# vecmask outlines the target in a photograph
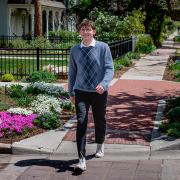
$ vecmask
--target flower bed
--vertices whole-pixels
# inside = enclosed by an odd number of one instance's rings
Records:
[[[1,106],[0,107],[0,142],[5,142],[16,141],[19,139],[25,138],[48,129],[55,129],[61,127],[70,117],[74,116],[74,105],[70,102],[67,91],[63,87],[57,86],[51,84],[47,84],[42,82],[38,83],[29,84],[28,86],[24,87],[20,85],[13,85],[7,88],[6,87],[6,92],[1,90],[1,96],[5,96],[5,98],[1,98],[8,102],[0,101]],[[63,118],[65,114],[65,120]]]

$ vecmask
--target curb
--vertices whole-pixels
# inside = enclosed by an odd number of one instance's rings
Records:
[[[166,101],[164,100],[159,100],[157,111],[154,123],[154,126],[151,137],[151,144],[150,142],[151,151],[158,151],[175,150],[180,150],[180,138],[178,138],[170,137],[164,134],[159,131],[158,132],[159,126],[162,122],[163,112],[165,109],[166,105]]]
[[[0,153],[3,154],[12,154],[12,149],[11,144],[0,143]]]

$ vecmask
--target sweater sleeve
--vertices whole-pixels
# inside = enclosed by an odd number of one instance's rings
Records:
[[[105,62],[104,67],[104,77],[100,84],[103,86],[104,90],[107,90],[112,79],[113,79],[114,73],[114,68],[113,61],[110,49],[108,45],[106,44],[105,48],[104,61]]]
[[[74,92],[73,88],[76,80],[77,71],[77,67],[74,59],[72,54],[72,50],[71,49],[70,56],[69,68],[68,79],[68,90],[69,96],[73,96],[75,95]]]

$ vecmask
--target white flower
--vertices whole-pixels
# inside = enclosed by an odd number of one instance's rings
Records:
[[[29,115],[34,113],[30,110],[28,110],[24,108],[18,108],[20,107],[16,108],[11,108],[7,110],[9,113],[16,114]]]
[[[57,86],[50,84],[42,82],[36,82],[32,84],[32,87],[41,91],[41,93],[43,93],[51,95],[60,96],[62,94],[67,94],[67,91],[63,88],[65,87],[59,86]]]
[[[33,101],[30,105],[31,106],[30,109],[35,112],[40,114],[51,113],[53,110],[59,113],[61,113],[62,109],[61,108],[61,103],[58,99],[53,96],[39,94],[36,98],[37,99]]]

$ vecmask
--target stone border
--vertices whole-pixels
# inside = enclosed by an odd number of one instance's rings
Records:
[[[159,126],[162,122],[163,112],[166,106],[166,101],[164,100],[159,100],[157,111],[154,123],[154,126],[151,137],[151,144],[150,142],[151,151],[168,150],[179,150],[180,148],[180,138],[178,138],[170,137],[162,133],[158,130],[159,128]]]

